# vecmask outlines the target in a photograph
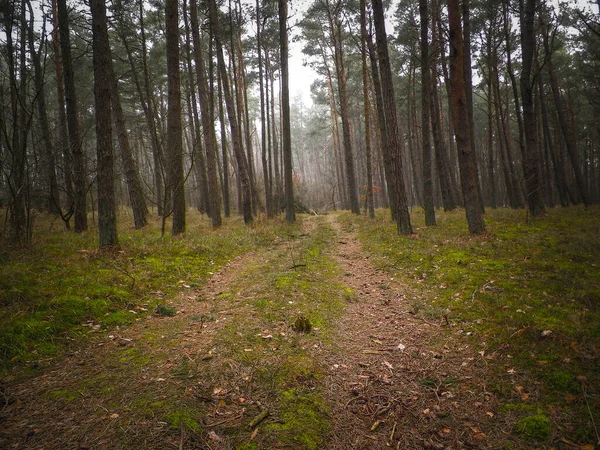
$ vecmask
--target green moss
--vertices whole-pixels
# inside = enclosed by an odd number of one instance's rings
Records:
[[[57,400],[64,403],[71,403],[82,397],[81,396],[80,393],[72,390],[66,389],[60,389],[58,390],[53,390],[48,393],[48,397],[54,400]]]
[[[540,442],[548,440],[551,434],[552,429],[552,425],[548,417],[542,414],[537,414],[522,418],[516,423],[515,428],[516,433],[522,438],[530,442]]]
[[[197,433],[201,431],[201,427],[198,416],[199,417],[197,412],[192,410],[183,409],[166,415],[165,419],[168,424],[171,428],[179,430],[183,427],[187,430],[193,432]]]
[[[248,442],[250,443],[239,444],[241,445],[236,446],[236,450],[259,450],[259,447],[257,443],[253,442]]]
[[[288,446],[312,450],[321,448],[329,428],[329,423],[327,417],[327,409],[320,395],[313,392],[303,392],[296,389],[291,389],[282,392],[280,396],[281,418],[281,423],[268,424],[267,429],[275,431],[278,437],[278,440]]]
[[[507,404],[502,404],[499,409],[501,413],[502,412],[505,413],[513,411],[535,411],[536,409],[533,405],[521,403],[505,403]]]

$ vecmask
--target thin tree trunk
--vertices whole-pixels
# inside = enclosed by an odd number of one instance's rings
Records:
[[[69,21],[66,0],[57,0],[58,18],[59,22],[61,53],[64,73],[66,110],[70,148],[73,165],[74,203],[74,232],[79,233],[85,231],[88,227],[86,204],[86,193],[87,189],[85,155],[84,155],[78,117],[76,93],[69,32]]]
[[[423,158],[423,185],[424,199],[425,219],[426,225],[431,226],[436,225],[435,212],[433,198],[432,165],[432,160],[430,140],[430,120],[431,98],[429,90],[430,84],[429,49],[428,33],[429,25],[429,20],[427,0],[419,0],[419,6],[421,29],[421,74],[422,96],[422,136]]]
[[[188,104],[188,112],[191,116],[192,127],[191,128],[193,138],[192,141],[192,160],[195,168],[195,172],[200,189],[200,197],[199,208],[200,212],[206,212],[211,218],[210,202],[209,185],[207,173],[207,158],[205,149],[202,145],[207,146],[206,135],[202,140],[200,130],[200,120],[197,103],[196,90],[194,84],[194,71],[192,68],[192,57],[190,37],[190,22],[187,9],[187,0],[183,0],[183,6],[182,13],[184,21],[185,35],[185,49],[186,63],[189,87]],[[193,33],[198,33],[197,27],[192,26],[194,29]],[[200,90],[200,84],[198,81],[198,90]],[[197,66],[196,62],[196,70],[198,70]]]
[[[62,159],[62,171],[65,193],[65,202],[67,211],[62,216],[64,222],[67,229],[70,229],[70,219],[74,212],[74,198],[72,174],[72,160],[69,145],[69,140],[65,108],[64,89],[64,81],[61,52],[60,47],[60,37],[58,17],[57,0],[52,0],[52,13],[53,23],[52,40],[55,57],[56,90],[57,94],[58,124],[59,135],[58,146]]]
[[[293,191],[291,135],[289,89],[288,47],[288,36],[287,27],[288,7],[287,0],[279,0],[279,27],[280,49],[282,84],[282,143],[284,178],[284,188],[286,215],[286,220],[290,224],[295,222],[294,196]]]
[[[342,121],[342,130],[346,179],[351,211],[356,214],[360,214],[360,207],[354,162],[351,137],[349,111],[348,105],[346,72],[344,60],[341,25],[341,21],[339,18],[340,6],[338,1],[334,7],[335,11],[328,10],[329,16],[329,21],[334,50],[334,61],[336,69],[337,81],[340,105],[340,113]]]
[[[44,142],[43,155],[45,177],[48,184],[49,194],[47,200],[46,208],[50,213],[62,216],[56,171],[56,167],[54,151],[54,145],[51,134],[46,105],[46,96],[44,84],[44,75],[40,61],[40,53],[35,51],[34,38],[34,12],[30,0],[27,1],[30,17],[28,32],[28,37],[29,49],[34,69],[34,78],[37,94],[37,99],[38,112],[43,142]],[[44,17],[41,36],[45,36],[46,22]],[[40,52],[44,42],[40,43]]]
[[[253,221],[251,199],[252,195],[247,163],[240,140],[241,136],[238,119],[235,112],[232,94],[230,89],[228,76],[224,58],[222,44],[219,35],[218,13],[217,9],[216,0],[210,0],[210,21],[213,28],[215,42],[217,52],[218,66],[221,76],[222,87],[230,125],[234,153],[238,168],[242,191],[243,210],[242,211],[245,223],[249,223]]]
[[[125,120],[118,90],[118,84],[111,58],[108,63],[108,71],[111,90],[112,113],[120,149],[122,164],[128,190],[130,202],[134,218],[134,225],[136,229],[143,228],[147,223],[147,207],[146,200],[144,195],[142,182],[137,164],[133,154],[125,124]]]
[[[372,159],[370,117],[369,97],[368,90],[368,78],[366,49],[368,36],[367,37],[366,16],[366,0],[360,0],[361,22],[361,50],[362,70],[363,92],[364,119],[365,123],[365,141],[367,173],[367,181],[366,204],[370,219],[375,217],[373,191]]]
[[[477,162],[477,154],[475,146],[475,135],[474,131],[475,125],[474,121],[473,94],[471,59],[471,43],[470,20],[470,0],[461,0],[463,20],[463,55],[464,73],[465,81],[464,79],[465,96],[467,104],[468,116],[468,124],[472,149],[470,149],[475,159],[474,169],[475,168],[478,203],[483,214],[484,206],[479,174],[479,168]]]
[[[256,0],[256,24],[257,30],[256,34],[259,76],[260,104],[261,143],[261,159],[263,171],[263,181],[265,192],[265,204],[268,217],[274,217],[274,212],[272,194],[272,186],[269,174],[269,167],[267,151],[267,137],[266,122],[267,118],[265,112],[265,90],[263,74],[261,32],[262,26],[260,12],[260,1]]]
[[[205,69],[205,65],[200,42],[198,14],[197,7],[197,0],[190,0],[190,18],[194,51],[194,55],[196,75],[201,112],[201,116],[204,141],[206,148],[206,158],[208,182],[207,190],[209,209],[213,227],[219,227],[222,223],[221,210],[221,198],[219,194],[219,181],[217,175],[217,142],[213,117],[214,112],[208,97],[212,98],[212,93],[210,93]]]
[[[549,40],[549,26],[542,23],[543,33],[543,43],[546,56],[545,59],[547,69],[549,76],[550,84],[562,134],[568,153],[575,178],[575,182],[584,204],[586,207],[590,205],[590,201],[584,180],[575,139],[568,124],[565,110],[564,101],[561,94],[558,80],[552,59],[552,53]]]

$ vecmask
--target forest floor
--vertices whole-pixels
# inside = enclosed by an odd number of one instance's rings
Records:
[[[187,286],[168,302],[175,315],[152,315],[129,326],[98,332],[95,338],[74,345],[68,354],[41,374],[4,387],[0,401],[0,448],[35,449],[269,449],[273,448],[344,449],[560,448],[593,449],[594,445],[557,438],[548,445],[547,416],[534,409],[523,441],[514,432],[518,415],[502,414],[499,404],[502,388],[524,402],[535,393],[519,379],[509,360],[496,361],[501,350],[490,355],[474,338],[464,322],[446,313],[427,315],[419,311],[424,291],[418,282],[410,283],[377,266],[359,242],[355,225],[334,214],[304,218],[297,234],[270,247],[256,249],[229,262],[200,287]],[[499,376],[509,387],[497,388]]]

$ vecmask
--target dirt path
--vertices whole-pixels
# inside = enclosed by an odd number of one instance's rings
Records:
[[[330,369],[327,385],[332,410],[333,426],[330,449],[419,448],[488,448],[490,444],[486,426],[494,414],[493,398],[486,390],[482,375],[486,369],[481,356],[455,334],[461,332],[454,324],[421,318],[414,313],[421,294],[413,287],[400,284],[383,271],[376,269],[362,251],[354,233],[343,228],[332,214],[328,220],[338,236],[337,243],[331,250],[331,255],[337,262],[344,273],[344,282],[356,293],[356,300],[348,306],[336,328],[338,351],[329,355],[342,355],[327,361]]]
[[[0,448],[36,449],[199,448],[233,448],[226,438],[210,430],[229,430],[232,436],[261,409],[260,399],[267,396],[252,389],[253,367],[219,351],[219,340],[227,329],[235,336],[242,319],[261,315],[251,302],[263,286],[257,276],[248,292],[230,292],[250,267],[259,267],[289,251],[282,245],[238,258],[217,272],[202,289],[182,288],[175,317],[151,317],[124,329],[98,333],[98,338],[67,355],[61,363],[43,375],[12,387],[0,411]],[[493,397],[488,394],[483,380],[484,361],[459,334],[459,326],[426,319],[413,315],[419,292],[400,284],[375,267],[362,252],[353,232],[344,229],[331,214],[326,223],[334,232],[333,244],[325,253],[342,269],[339,281],[353,290],[353,298],[335,325],[333,343],[324,343],[312,354],[328,375],[322,381],[332,427],[323,448],[334,449],[423,448],[487,448],[494,439],[485,428],[494,415]],[[267,332],[287,337],[289,323],[275,322],[257,338],[262,344]],[[305,219],[303,233],[312,233],[317,225],[314,219]],[[195,421],[190,404],[204,412],[202,423]],[[262,349],[276,356],[276,347]]]

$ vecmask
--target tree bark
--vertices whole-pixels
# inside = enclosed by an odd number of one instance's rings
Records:
[[[430,140],[430,121],[431,99],[429,90],[430,86],[429,42],[428,38],[429,20],[427,0],[419,0],[419,6],[421,30],[421,74],[422,96],[422,136],[423,158],[423,188],[424,198],[425,220],[426,225],[431,226],[436,225],[435,213],[433,197],[432,166],[432,160]]]
[[[260,1],[256,0],[256,24],[257,30],[256,34],[259,76],[260,104],[261,143],[261,160],[263,171],[263,181],[265,192],[265,200],[267,215],[269,217],[274,217],[274,212],[272,194],[272,186],[269,174],[269,165],[267,155],[267,137],[266,122],[267,118],[265,112],[265,82],[263,72],[262,50],[261,35],[262,23],[260,13]]]
[[[241,184],[242,194],[242,212],[245,224],[253,221],[251,200],[252,196],[248,170],[248,166],[241,142],[241,136],[238,119],[235,112],[234,103],[229,83],[226,65],[225,64],[222,45],[219,34],[219,21],[216,0],[210,0],[210,20],[213,30],[217,53],[218,67],[221,76],[221,80],[230,127],[234,154],[236,159]]]
[[[60,35],[61,54],[64,72],[66,110],[69,138],[69,143],[73,166],[74,202],[74,232],[79,233],[85,231],[88,227],[86,204],[86,193],[87,189],[85,155],[84,155],[79,123],[73,65],[71,55],[71,48],[69,32],[69,21],[66,0],[57,0],[58,15]]]
[[[190,0],[190,18],[194,50],[194,56],[199,98],[201,111],[201,115],[204,143],[206,147],[206,157],[208,181],[208,188],[209,210],[213,228],[222,225],[221,208],[221,199],[219,193],[219,183],[217,175],[217,142],[213,117],[213,110],[209,101],[209,88],[205,68],[205,64],[200,42],[198,14],[197,7],[197,0]]]
[[[289,94],[289,79],[288,56],[288,40],[287,23],[288,9],[287,0],[279,0],[279,28],[282,88],[282,147],[284,166],[284,187],[286,214],[286,221],[291,224],[295,222],[294,198],[293,192],[291,134]]]
[[[166,203],[172,208],[172,232],[174,236],[185,232],[186,220],[186,211],[184,181],[181,106],[180,77],[179,29],[178,16],[178,0],[166,0],[166,40],[167,62],[168,92],[167,133],[167,144],[169,159],[168,182],[168,195],[171,201]]]
[[[111,58],[108,62],[109,81],[111,89],[111,97],[113,117],[120,149],[122,163],[134,219],[134,225],[136,229],[142,229],[147,223],[147,215],[148,211],[141,178],[139,172],[138,166],[133,154],[128,135],[128,131],[125,124],[124,112],[122,107],[118,90],[118,84]]]
[[[378,57],[379,62],[387,137],[389,147],[390,175],[392,187],[390,201],[396,204],[392,211],[395,210],[397,227],[400,234],[412,234],[412,229],[408,207],[402,169],[401,151],[402,143],[398,127],[395,98],[387,43],[382,0],[372,0]]]
[[[342,131],[347,188],[350,204],[351,211],[356,214],[360,214],[360,206],[352,146],[347,91],[347,83],[341,32],[340,7],[340,3],[338,0],[333,7],[333,12],[330,5],[327,9],[331,34],[334,50],[334,61],[336,70],[338,90],[340,106],[340,114],[342,121]]]
[[[590,202],[581,168],[576,142],[568,123],[565,110],[564,101],[561,94],[558,80],[552,59],[552,52],[550,47],[549,34],[549,25],[542,23],[543,33],[543,43],[546,56],[545,60],[550,82],[550,84],[562,134],[567,150],[575,178],[576,185],[585,206],[590,206]]]
[[[34,39],[34,12],[30,0],[27,3],[30,15],[30,19],[28,29],[28,36],[29,50],[34,68],[34,80],[37,93],[37,103],[39,119],[44,146],[43,150],[44,170],[49,193],[46,202],[46,208],[50,213],[62,216],[56,171],[55,150],[51,134],[46,105],[46,96],[44,84],[44,75],[40,60],[40,54],[35,50]],[[43,24],[41,37],[45,35],[46,23],[45,18]],[[42,47],[40,44],[40,53]]]
[[[458,0],[448,0],[448,14],[450,38],[450,79],[451,85],[454,126],[454,130],[457,143],[461,182],[466,212],[466,217],[471,234],[480,234],[485,232],[485,224],[482,217],[477,188],[477,175],[475,169],[475,160],[472,150],[471,138],[469,128],[464,126],[469,120],[467,103],[464,86],[465,79],[463,71],[464,69],[463,40],[461,23],[460,8]]]
[[[114,185],[114,166],[111,119],[111,87],[113,83],[112,60],[107,27],[106,8],[104,0],[90,0],[90,6],[92,18],[92,24],[95,112],[97,152],[97,179],[99,247],[103,248],[117,245],[118,241]]]
[[[535,37],[534,19],[537,0],[520,0],[521,10],[522,8],[521,21],[522,67],[520,79],[521,93],[523,112],[523,119],[526,145],[522,160],[523,170],[527,193],[527,201],[530,214],[535,217],[544,213],[545,209],[541,193],[541,186],[538,167],[539,154],[533,94],[534,90],[534,77],[532,71],[533,58],[536,44]]]
[[[372,159],[371,138],[369,95],[368,90],[367,50],[367,39],[368,39],[366,23],[366,0],[360,0],[361,28],[361,50],[362,70],[363,92],[364,119],[365,123],[365,145],[367,178],[366,205],[370,219],[375,217],[373,191]]]

